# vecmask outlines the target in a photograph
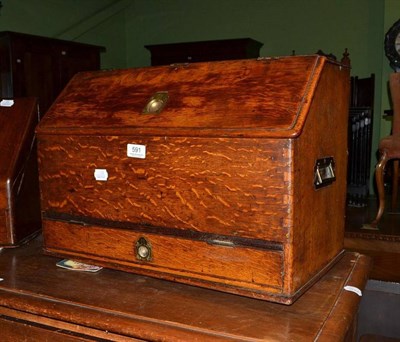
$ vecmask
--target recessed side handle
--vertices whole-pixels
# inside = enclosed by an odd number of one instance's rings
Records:
[[[329,185],[336,180],[335,171],[335,163],[333,157],[328,157],[326,158],[318,159],[315,164],[314,169],[314,186],[317,190],[318,189]]]

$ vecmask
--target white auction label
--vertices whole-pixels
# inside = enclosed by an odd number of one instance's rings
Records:
[[[98,181],[107,181],[108,177],[108,173],[106,169],[95,169],[94,174],[95,179]]]
[[[136,158],[145,159],[146,157],[146,147],[145,145],[131,144],[127,144],[127,156],[132,158]]]
[[[3,107],[10,107],[14,105],[14,101],[12,100],[8,100],[4,99],[0,101],[0,106]]]

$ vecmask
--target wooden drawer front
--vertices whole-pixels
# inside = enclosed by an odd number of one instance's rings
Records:
[[[71,219],[84,222],[85,217],[111,221],[138,223],[146,225],[248,237],[282,242],[292,223],[292,187],[290,170],[290,141],[283,139],[272,139],[172,138],[168,137],[148,138],[105,136],[44,136],[39,143],[40,176],[42,196],[42,208],[47,216],[53,218],[51,213],[61,213],[72,215]],[[146,146],[146,155],[144,159],[127,157],[127,144],[136,144]],[[94,169],[107,169],[108,181],[95,181]]]
[[[211,282],[263,291],[280,293],[282,288],[283,270],[283,251],[269,250],[246,247],[229,247],[193,240],[125,230],[88,226],[44,220],[44,238],[46,251],[74,258],[86,258],[96,263],[148,275],[156,275],[162,278],[194,283],[193,278],[203,282]],[[143,236],[151,246],[152,256],[150,261],[141,261],[137,259],[137,241]]]

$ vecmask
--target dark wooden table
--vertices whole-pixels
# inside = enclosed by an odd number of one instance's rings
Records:
[[[55,264],[59,259],[42,254],[40,236],[24,246],[0,251],[0,302],[0,341],[127,341],[140,340],[163,341],[314,341],[332,341],[351,340],[354,336],[358,306],[361,299],[356,293],[345,290],[343,286],[350,285],[363,290],[365,285],[370,267],[370,258],[356,253],[345,253],[343,257],[330,271],[291,306],[267,302],[117,271],[104,269],[97,273],[84,273],[57,268]]]

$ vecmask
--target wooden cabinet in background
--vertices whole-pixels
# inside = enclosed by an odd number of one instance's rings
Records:
[[[237,39],[215,40],[210,41],[188,42],[167,44],[151,45],[146,45],[145,48],[149,50],[151,54],[151,65],[165,65],[175,63],[198,62],[225,60],[255,58],[259,57],[259,51],[263,44],[250,38],[241,38]]]
[[[13,32],[5,31],[0,33],[0,73],[1,77],[0,88],[0,93],[3,98],[23,97],[30,96],[38,97],[41,116],[45,113],[55,99],[73,75],[79,71],[96,70],[100,68],[100,53],[106,50],[103,47],[92,45],[49,38]]]

